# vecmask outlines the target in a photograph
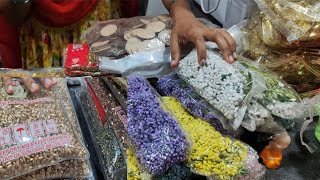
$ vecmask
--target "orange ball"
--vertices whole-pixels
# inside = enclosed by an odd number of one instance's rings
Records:
[[[268,169],[272,169],[273,170],[279,168],[282,160],[282,152],[281,150],[273,149],[266,147],[268,148],[262,149],[264,150],[260,153],[260,157],[262,158],[264,164]]]

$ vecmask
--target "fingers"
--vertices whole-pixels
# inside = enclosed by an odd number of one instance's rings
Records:
[[[35,93],[39,91],[40,88],[39,87],[36,82],[35,82],[33,78],[29,77],[22,77],[24,78],[20,78],[23,84],[28,88],[31,93]]]
[[[51,87],[53,85],[57,83],[57,79],[55,78],[40,78],[40,82],[42,83],[43,87],[47,89]]]
[[[20,79],[24,85],[28,88],[31,93],[35,93],[39,91],[40,89],[39,85],[36,82],[32,77],[22,77],[24,78],[20,78]],[[12,78],[6,77],[7,78],[3,78],[3,81],[6,92],[11,95],[12,94],[14,93],[14,87],[15,85],[13,81],[12,82]],[[40,78],[40,82],[42,83],[43,87],[47,89],[51,87],[57,83],[58,82],[57,78]]]
[[[195,45],[197,50],[198,60],[199,65],[202,66],[206,63],[206,60],[207,54],[205,40],[202,36],[198,36],[193,39],[192,40]]]
[[[6,92],[11,95],[12,93],[13,95],[14,91],[13,85],[14,87],[13,83],[12,78],[6,77],[7,78],[3,78],[3,81]]]
[[[180,57],[181,59],[180,50],[180,46],[178,37],[176,33],[172,32],[171,37],[170,43],[171,51],[171,56],[172,60],[171,65],[174,69],[175,68],[179,65]]]
[[[216,42],[222,54],[224,59],[229,63],[233,63],[236,58],[237,58],[236,49],[236,44],[234,40],[229,33],[222,30],[216,30],[212,31],[212,29],[208,29],[208,30],[205,35],[206,39],[210,41]]]
[[[226,40],[230,49],[233,54],[232,54],[234,59],[237,59],[236,55],[237,56],[235,52],[237,51],[236,50],[236,43],[233,37],[226,31],[222,30],[221,32]],[[234,52],[235,54],[235,55],[234,57]]]

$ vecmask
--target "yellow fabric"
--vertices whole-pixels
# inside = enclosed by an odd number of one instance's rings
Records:
[[[95,10],[91,12],[88,16],[78,23],[62,28],[52,28],[43,26],[39,22],[32,18],[25,24],[20,28],[20,39],[22,55],[22,60],[23,68],[28,69],[40,68],[57,67],[62,66],[63,53],[68,43],[82,43],[83,41],[81,38],[83,34],[92,24],[98,21],[103,21],[118,18],[118,12],[119,2],[112,0],[101,0]]]

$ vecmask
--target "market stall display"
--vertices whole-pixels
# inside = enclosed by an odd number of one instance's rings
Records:
[[[239,141],[224,137],[208,123],[198,118],[191,117],[188,113],[178,101],[177,99],[170,97],[164,97],[164,103],[167,105],[181,125],[183,129],[187,134],[191,141],[192,145],[187,157],[186,164],[191,168],[193,172],[209,177],[211,179],[258,179],[264,175],[264,167],[258,163],[258,156],[254,150]]]
[[[78,176],[90,176],[90,169],[85,161],[90,157],[77,132],[76,124],[71,124],[74,117],[70,117],[67,110],[66,104],[62,103],[70,101],[69,97],[66,93],[66,86],[65,79],[60,78],[54,88],[47,90],[43,89],[38,93],[34,95],[25,90],[18,79],[14,79],[14,94],[9,95],[4,91],[3,84],[1,84],[2,120],[1,130],[2,136],[2,153],[8,154],[1,161],[3,170],[1,173],[1,179],[8,179],[27,174],[26,177],[43,177],[48,178],[53,177],[64,177],[63,173],[57,173],[51,169],[58,169],[64,162],[66,164],[79,162],[78,171]],[[26,77],[37,77],[37,71],[30,72],[19,70],[12,71],[8,70],[3,70],[0,75],[5,78],[9,74],[13,77],[21,77],[21,74],[27,75]],[[70,177],[70,175],[77,175],[74,169],[70,169],[70,174],[65,174],[66,177]],[[43,77],[46,71],[39,71],[38,75]],[[48,75],[53,72],[47,72]]]
[[[186,43],[181,49],[181,60],[177,70],[171,69],[170,36],[173,22],[170,15],[151,17],[142,16],[124,19],[118,19],[95,23],[83,36],[84,44],[70,43],[65,51],[64,69],[57,68],[28,71],[5,69],[0,69],[0,77],[14,77],[14,93],[10,95],[5,92],[4,83],[0,78],[0,179],[90,179],[94,176],[105,179],[134,180],[146,179],[165,180],[178,179],[241,180],[270,178],[272,173],[279,175],[285,171],[292,173],[285,162],[303,164],[304,157],[316,157],[303,152],[318,153],[320,138],[320,113],[319,96],[314,96],[320,92],[320,14],[320,3],[316,0],[299,1],[293,0],[255,0],[256,5],[250,19],[232,27],[226,31],[236,40],[238,57],[236,63],[230,64],[224,61],[216,44],[212,42],[206,42],[207,50],[206,65],[200,66],[197,61],[197,52],[193,45]],[[55,77],[59,80],[56,85],[49,89],[41,88],[40,93],[31,94],[21,82],[20,77],[29,77],[40,83],[40,78]],[[68,86],[78,90],[68,92],[65,75],[78,78],[69,78]],[[204,19],[199,19],[206,27],[217,27],[210,22]],[[241,135],[247,135],[253,141],[248,141]],[[314,161],[310,161],[309,165],[314,166]]]
[[[128,133],[131,144],[137,156],[139,163],[145,168],[147,172],[153,176],[160,175],[168,170],[172,166],[185,160],[186,158],[188,143],[185,135],[182,131],[179,125],[169,113],[165,112],[162,108],[158,98],[157,97],[144,77],[137,75],[132,75],[128,77]]]

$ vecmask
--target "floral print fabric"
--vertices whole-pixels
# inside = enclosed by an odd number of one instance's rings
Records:
[[[65,49],[69,43],[83,43],[82,36],[85,31],[94,23],[97,21],[104,21],[109,20],[114,18],[118,18],[118,3],[115,1],[105,0],[101,0],[96,8],[86,17],[78,23],[62,28],[56,28],[46,27],[34,19],[36,18],[32,18],[25,24],[20,28],[20,37],[21,49],[23,68],[28,69],[40,68],[57,67],[62,66],[64,53]]]

